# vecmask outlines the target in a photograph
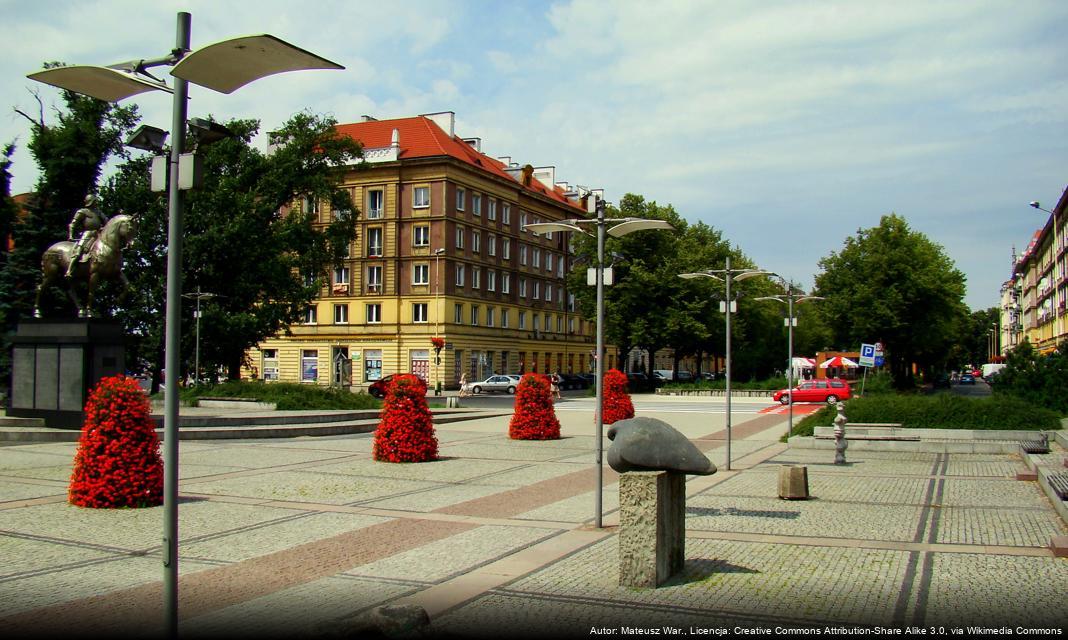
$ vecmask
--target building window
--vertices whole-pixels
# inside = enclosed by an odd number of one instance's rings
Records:
[[[456,188],[456,211],[465,211],[465,206],[466,194],[464,188]]]
[[[472,211],[473,215],[477,216],[481,216],[481,194],[473,193],[472,196]]]
[[[494,327],[494,308],[491,307],[487,307],[486,314],[486,327]]]
[[[454,324],[463,324],[463,304],[457,302],[454,306]]]
[[[501,245],[502,252],[502,256],[501,256],[503,260],[510,260],[510,249],[511,243],[509,238],[502,238]]]
[[[465,229],[462,227],[457,227],[456,230],[455,245],[457,249],[463,249],[464,245]]]
[[[518,327],[521,331],[526,329],[526,312],[521,310],[518,314]]]
[[[487,291],[492,292],[496,292],[496,272],[492,270],[487,270]]]
[[[472,270],[471,287],[474,289],[478,289],[480,286],[480,279],[481,271],[479,267],[472,266]]]
[[[338,267],[334,269],[332,292],[336,294],[347,294],[348,292],[350,277],[349,269],[346,267]]]
[[[501,274],[501,290],[503,294],[510,294],[510,273],[505,272]]]
[[[413,208],[426,208],[430,206],[430,190],[429,186],[418,186],[414,188],[413,199]]]
[[[313,306],[310,306],[306,308],[304,315],[304,324],[317,324],[317,307]]]
[[[381,257],[383,254],[382,229],[377,227],[367,229],[367,253],[368,257]]]
[[[552,300],[552,284],[547,282],[545,286],[545,300],[551,302]]]
[[[541,282],[535,279],[533,289],[533,299],[536,300],[541,297]]]
[[[380,293],[382,284],[382,266],[367,266],[367,288],[369,293]]]
[[[563,318],[559,316],[557,316],[556,325],[557,325],[556,332],[559,333],[563,333]]]
[[[279,374],[278,353],[277,349],[264,349],[262,352],[262,363],[263,381],[279,380]]]
[[[574,313],[576,306],[576,299],[574,294],[568,294],[568,299],[567,310]]]
[[[304,211],[309,217],[314,217],[316,221],[319,221],[320,208],[320,204],[318,199],[312,196],[305,196],[303,202]]]
[[[412,303],[412,321],[415,323],[424,323],[428,322],[428,303]]]
[[[531,265],[534,269],[538,269],[541,265],[541,250],[537,247],[532,247],[532,256]]]
[[[526,231],[525,227],[527,224],[527,220],[528,218],[526,212],[520,212],[519,219],[520,232]]]
[[[458,287],[462,287],[465,286],[465,265],[461,264],[457,264],[455,273],[456,273],[455,285]]]
[[[509,309],[502,309],[500,317],[501,328],[508,328],[509,324]]]
[[[553,258],[553,254],[547,251],[545,254],[545,271],[552,273]]]
[[[496,249],[497,239],[494,234],[488,234],[487,241],[487,254],[492,257],[496,257]]]
[[[533,329],[536,333],[540,332],[541,322],[541,317],[537,313],[533,314]]]
[[[429,285],[429,264],[414,264],[413,270],[412,285]]]
[[[471,307],[470,318],[471,322],[469,323],[473,326],[477,326],[479,323],[479,309],[478,305],[472,305]]]
[[[480,232],[476,231],[472,231],[472,251],[479,254],[481,246],[481,236]]]
[[[348,304],[336,304],[333,306],[334,316],[334,324],[348,324]]]
[[[510,204],[506,203],[502,203],[502,222],[505,226],[510,224]]]
[[[381,190],[370,190],[367,194],[367,219],[379,219],[383,217],[384,213],[383,209],[384,203],[384,192]]]
[[[497,218],[497,201],[491,197],[488,201],[487,219],[494,222]]]
[[[375,303],[366,305],[366,322],[369,324],[376,324],[381,323],[381,304]]]
[[[523,298],[527,298],[527,282],[525,278],[519,278],[519,297]]]
[[[422,247],[430,245],[430,227],[427,225],[420,225],[413,228],[413,246]]]
[[[572,316],[571,318],[568,318],[568,331],[571,335],[575,333],[575,320]]]
[[[301,382],[316,382],[318,378],[318,354],[317,350],[301,350]]]
[[[364,350],[364,375],[365,381],[371,382],[381,379],[382,375],[382,362],[383,354],[382,350]]]
[[[519,248],[519,262],[521,266],[527,266],[527,246],[522,244],[521,244]]]

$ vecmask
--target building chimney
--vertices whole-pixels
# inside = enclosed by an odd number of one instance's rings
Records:
[[[378,120],[374,117],[369,115],[362,115],[361,118],[362,122],[374,122]]]
[[[391,136],[391,148],[399,148],[399,129],[393,128]]]
[[[420,114],[420,117],[424,117],[434,122],[451,138],[455,136],[455,113],[451,111],[425,114]]]

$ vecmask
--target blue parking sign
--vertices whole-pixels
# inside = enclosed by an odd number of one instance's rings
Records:
[[[861,344],[859,363],[861,366],[870,367],[875,366],[875,344]]]

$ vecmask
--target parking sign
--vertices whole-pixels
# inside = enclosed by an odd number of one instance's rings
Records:
[[[859,365],[867,367],[871,367],[875,366],[875,344],[862,344],[860,352]]]

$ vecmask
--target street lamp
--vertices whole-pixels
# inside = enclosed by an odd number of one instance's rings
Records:
[[[196,308],[194,312],[194,316],[196,321],[195,340],[195,356],[194,379],[194,384],[199,385],[201,380],[200,375],[199,359],[200,349],[200,328],[201,309],[200,305],[202,299],[207,299],[218,296],[216,294],[201,291],[199,285],[195,292],[182,294],[184,298],[196,299]]]
[[[788,429],[786,433],[788,439],[793,429],[793,342],[793,329],[796,324],[793,308],[795,302],[799,304],[811,300],[821,300],[826,299],[820,296],[805,295],[793,288],[792,284],[777,274],[770,274],[780,279],[785,289],[785,294],[754,298],[758,300],[773,300],[788,305],[786,324],[788,328],[788,363],[787,374],[788,382],[787,387],[789,391],[787,395],[788,401]]]
[[[724,268],[691,273],[678,274],[680,278],[689,279],[705,277],[726,282],[726,301],[720,305],[726,316],[726,363],[725,367],[726,383],[726,469],[730,471],[731,455],[731,432],[732,426],[731,405],[731,314],[736,306],[731,294],[731,287],[732,281],[739,281],[758,276],[770,275],[771,272],[752,268],[732,269],[729,255]]]
[[[176,373],[179,369],[181,308],[182,196],[179,184],[179,164],[185,141],[189,82],[227,94],[257,79],[283,72],[314,69],[344,69],[340,65],[267,34],[235,38],[215,43],[194,51],[190,49],[191,13],[178,12],[175,46],[165,57],[135,60],[106,67],[87,65],[58,67],[27,74],[33,80],[109,102],[116,102],[147,91],[161,90],[173,94],[171,134],[173,138],[168,170],[168,226],[165,329],[165,369],[171,377],[165,389],[164,438],[164,601],[167,631],[174,638],[178,634],[178,394]],[[172,66],[173,89],[149,74],[147,68]]]
[[[596,470],[595,522],[597,528],[602,528],[603,458],[603,386],[604,364],[604,256],[605,234],[620,237],[636,231],[656,229],[673,230],[672,225],[664,220],[638,218],[634,217],[605,219],[606,205],[604,200],[594,194],[589,201],[597,216],[593,219],[571,219],[558,222],[523,224],[524,229],[537,233],[559,231],[578,232],[597,237],[597,262],[595,270],[596,300],[596,374],[595,387],[596,393],[595,414]]]

